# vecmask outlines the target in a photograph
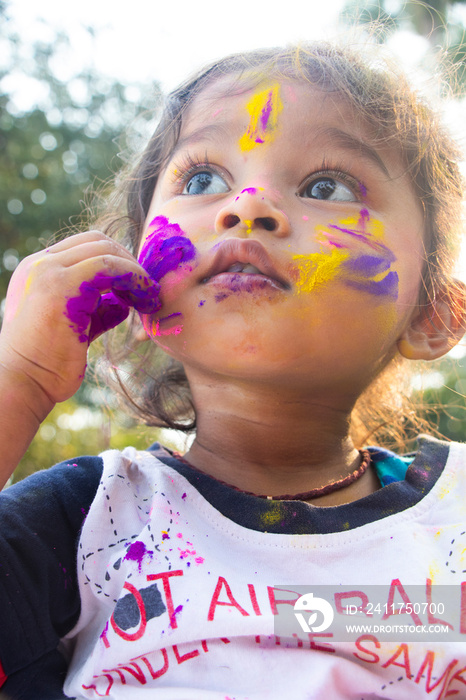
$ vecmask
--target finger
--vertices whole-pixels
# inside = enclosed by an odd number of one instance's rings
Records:
[[[71,235],[47,247],[43,252],[47,252],[47,254],[57,254],[82,244],[93,242],[106,241],[125,250],[127,249],[122,244],[106,235],[100,231],[93,230],[83,232]]]
[[[159,297],[160,286],[145,276],[130,272],[121,275],[111,276],[98,272],[91,280],[82,282],[79,288],[79,293],[68,298],[66,305],[66,316],[71,322],[71,328],[78,334],[81,342],[90,341],[98,335],[115,326],[127,317],[131,306],[142,313],[151,314],[159,310],[161,305]]]
[[[90,343],[104,333],[118,325],[128,317],[129,313],[129,307],[122,304],[111,292],[101,297],[99,306],[92,315],[88,335],[88,342]]]
[[[135,262],[134,256],[124,247],[118,243],[107,238],[99,238],[95,240],[89,240],[86,238],[78,242],[78,236],[76,236],[73,244],[56,251],[49,250],[41,254],[51,259],[58,260],[62,266],[67,267],[77,264],[82,261],[95,258],[103,258],[107,256],[117,257]]]

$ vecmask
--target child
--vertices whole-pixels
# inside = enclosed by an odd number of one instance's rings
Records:
[[[134,307],[151,342],[171,358],[151,381],[146,360],[125,391],[151,424],[197,429],[193,444],[183,457],[157,445],[142,453],[132,448],[74,460],[37,474],[2,492],[0,581],[2,621],[0,648],[5,693],[8,698],[77,698],[250,699],[466,697],[466,659],[464,610],[466,482],[464,446],[424,438],[416,455],[401,457],[380,447],[364,450],[360,435],[369,417],[379,422],[383,400],[380,379],[403,358],[432,360],[445,354],[464,335],[464,298],[461,286],[451,280],[448,261],[462,197],[456,150],[431,112],[395,72],[345,50],[318,43],[300,49],[266,50],[221,60],[173,93],[140,163],[128,179],[127,217],[115,214],[106,231],[125,226],[127,248],[97,231],[78,234],[22,261],[11,282],[0,341],[2,472],[5,482],[53,405],[73,395],[83,378],[89,341],[123,321]],[[346,619],[352,602],[370,624],[379,591],[385,592],[385,618],[396,634],[387,639],[372,627],[341,639],[328,623],[328,606]],[[416,627],[436,623],[448,632],[423,639],[394,624]],[[434,597],[442,589],[444,603],[459,601],[449,618]],[[296,627],[280,634],[279,619],[289,611]],[[422,593],[424,607],[414,608],[410,585]],[[292,605],[305,592],[295,610],[309,610],[298,625]],[[326,620],[314,624],[319,609]],[[321,600],[313,612],[312,595]]]

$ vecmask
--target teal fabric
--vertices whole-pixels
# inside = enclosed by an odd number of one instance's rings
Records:
[[[415,454],[400,456],[388,450],[376,447],[369,447],[368,449],[371,455],[371,459],[379,480],[382,487],[395,482],[403,481],[406,475],[407,469],[414,460]]]

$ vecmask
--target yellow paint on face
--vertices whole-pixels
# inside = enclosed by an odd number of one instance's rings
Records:
[[[297,289],[297,293],[308,293],[325,284],[334,279],[338,275],[340,267],[344,261],[348,259],[349,255],[349,251],[338,249],[333,249],[331,253],[325,252],[315,253],[307,255],[294,255],[292,259],[298,263],[299,278],[296,283]]]
[[[270,142],[273,138],[278,127],[278,116],[283,107],[280,97],[280,85],[276,84],[271,87],[253,96],[246,106],[250,116],[250,121],[246,132],[239,141],[239,145],[242,151],[249,151],[258,145]]]
[[[252,228],[253,222],[252,220],[244,219],[244,223],[246,226],[247,227],[246,234],[249,235],[252,233]]]

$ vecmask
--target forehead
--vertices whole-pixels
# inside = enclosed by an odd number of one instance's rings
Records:
[[[341,147],[366,156],[376,162],[388,174],[400,176],[406,170],[402,165],[401,149],[388,145],[387,139],[376,135],[379,130],[377,124],[371,124],[357,108],[339,93],[322,90],[304,81],[289,79],[266,78],[260,81],[247,76],[227,76],[217,80],[197,95],[184,114],[176,151],[195,142],[206,141],[220,142],[240,138],[255,121],[269,120],[269,131],[274,129],[273,141],[278,134],[282,143],[288,141],[288,146],[300,149],[317,145]],[[240,146],[242,150],[250,148],[244,137]]]
[[[297,121],[302,121],[322,117],[325,109],[329,109],[329,103],[338,104],[344,111],[350,111],[349,106],[339,97],[317,89],[309,84],[292,80],[281,80],[270,77],[260,81],[242,76],[226,76],[206,87],[193,101],[184,115],[181,136],[207,123],[213,122],[220,126],[224,124],[234,128],[235,124],[240,128],[261,112],[264,117],[275,114],[281,124]]]

